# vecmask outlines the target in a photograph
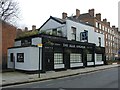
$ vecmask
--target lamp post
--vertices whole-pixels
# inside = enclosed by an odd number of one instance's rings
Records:
[[[38,78],[40,78],[40,61],[41,55],[40,51],[42,47],[42,44],[38,44],[37,46],[39,47],[39,66],[38,64],[39,68],[38,66],[39,71]]]

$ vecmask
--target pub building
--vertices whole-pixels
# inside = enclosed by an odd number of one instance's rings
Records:
[[[7,63],[8,68],[12,68],[18,70],[26,71],[30,72],[34,71],[36,72],[40,69],[41,72],[52,71],[61,70],[65,70],[69,69],[85,67],[92,66],[102,65],[106,64],[105,53],[105,48],[101,46],[95,46],[97,45],[93,43],[74,41],[76,40],[67,40],[67,38],[65,37],[57,36],[42,34],[37,34],[39,35],[28,36],[30,37],[25,37],[18,39],[15,40],[15,43],[14,47],[8,48],[8,65]]]

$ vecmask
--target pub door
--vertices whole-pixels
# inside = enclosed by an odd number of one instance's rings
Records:
[[[45,62],[45,69],[46,71],[50,71],[54,69],[54,64],[53,55],[53,51],[51,50],[49,50],[45,52],[45,57],[44,55],[45,59],[44,58]]]

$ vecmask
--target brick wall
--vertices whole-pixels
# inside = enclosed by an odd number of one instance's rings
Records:
[[[6,68],[7,62],[7,50],[9,47],[13,47],[14,45],[14,40],[16,37],[16,28],[13,26],[4,22],[2,22],[2,64],[3,68]]]

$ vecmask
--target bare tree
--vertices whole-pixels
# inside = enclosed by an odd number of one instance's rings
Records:
[[[0,19],[1,19],[12,24],[14,24],[17,20],[18,18],[19,20],[19,6],[18,2],[17,2],[14,0],[0,0]]]

